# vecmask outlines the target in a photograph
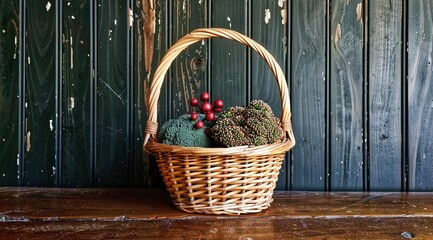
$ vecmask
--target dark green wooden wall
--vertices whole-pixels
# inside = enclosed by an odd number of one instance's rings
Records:
[[[236,30],[251,37],[266,47],[275,57],[285,71],[291,92],[292,117],[297,146],[288,154],[281,170],[278,189],[294,190],[389,191],[433,191],[433,84],[433,0],[247,0],[179,0],[175,1],[123,0],[2,0],[0,4],[0,130],[0,186],[119,187],[162,187],[161,181],[152,157],[142,153],[143,129],[146,118],[145,97],[158,62],[171,44],[192,30],[201,27],[222,27]],[[159,119],[161,123],[188,111],[188,99],[205,90],[224,100],[227,105],[243,105],[254,99],[264,99],[280,114],[278,89],[264,61],[242,45],[222,39],[213,39],[194,44],[176,59],[169,72],[160,98]],[[152,5],[155,11],[155,25],[151,20]]]

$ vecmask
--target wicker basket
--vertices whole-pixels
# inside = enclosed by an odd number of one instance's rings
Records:
[[[195,212],[209,214],[231,214],[254,213],[262,211],[270,206],[279,171],[286,152],[294,146],[295,142],[290,121],[290,106],[288,90],[284,75],[280,67],[270,53],[255,41],[235,31],[217,28],[196,29],[179,40],[169,49],[156,70],[150,90],[149,107],[149,114],[145,134],[143,149],[155,156],[159,170],[175,205],[186,212]],[[274,75],[280,90],[282,112],[281,121],[284,132],[281,142],[259,146],[244,146],[225,148],[209,148],[174,146],[158,143],[156,137],[158,125],[157,120],[157,105],[162,84],[166,73],[173,60],[177,57],[179,53],[190,45],[207,38],[224,38],[236,41],[253,49],[264,59],[272,71]]]

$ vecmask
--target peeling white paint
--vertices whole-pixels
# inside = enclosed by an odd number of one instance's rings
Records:
[[[31,133],[29,130],[26,135],[26,142],[25,140],[26,144],[26,151],[29,152],[31,148]]]
[[[129,8],[129,26],[132,27],[133,26],[134,16],[133,12],[131,8]]]
[[[227,20],[229,24],[230,29],[232,26],[230,17],[227,17]]]
[[[357,20],[357,21],[361,21],[362,24],[362,10],[363,6],[362,8],[362,3],[358,3],[356,8]]]
[[[16,35],[14,39],[15,45],[15,50],[14,54],[13,59],[16,59],[16,51],[18,47],[17,46],[17,37]]]
[[[2,30],[3,33],[6,33],[6,30]]]
[[[74,97],[70,97],[69,106],[70,109],[74,109],[75,105],[75,101]]]
[[[71,19],[75,20],[75,15],[74,17],[72,14]]]
[[[278,0],[278,6],[282,8],[284,7],[284,0]]]
[[[287,13],[286,9],[282,9],[281,12],[282,19],[282,23],[284,26],[287,22]]]
[[[186,1],[184,0],[182,6],[183,12],[185,15],[186,11]]]
[[[197,2],[201,5],[203,1],[201,0],[200,0]]]
[[[26,101],[25,103],[25,107],[26,109],[28,105]]]
[[[114,25],[117,25],[117,19],[114,19]]]
[[[70,6],[71,4],[71,2],[69,2],[68,1],[67,6]]]
[[[205,45],[205,41],[204,39],[201,41],[201,45]]]
[[[266,24],[268,24],[271,17],[270,9],[265,9],[265,16],[264,20]]]
[[[46,7],[46,11],[48,12],[49,11],[51,7],[51,3],[48,1],[45,7]]]
[[[339,22],[337,25],[335,34],[334,39],[334,44],[336,45],[341,38],[342,36],[342,32],[341,25]]]
[[[17,154],[17,164],[19,167],[20,163],[19,158],[19,154]]]
[[[29,56],[28,59],[28,63],[30,66],[31,61]]]
[[[53,125],[53,120],[51,118],[49,121],[50,129],[52,132],[54,128]]]
[[[70,32],[70,61],[71,65],[70,63],[70,68],[73,69],[74,65],[74,56],[73,43],[73,39],[71,29]]]

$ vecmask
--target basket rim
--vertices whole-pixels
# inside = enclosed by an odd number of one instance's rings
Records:
[[[285,153],[293,147],[295,143],[287,138],[285,138],[280,141],[271,144],[267,144],[256,146],[252,146],[244,145],[240,146],[223,148],[224,147],[191,147],[175,145],[171,145],[158,142],[152,139],[144,146],[144,150],[149,152],[153,154],[158,153],[163,153],[181,155],[208,156],[237,156],[241,157],[254,156],[260,156],[274,154],[278,154]]]

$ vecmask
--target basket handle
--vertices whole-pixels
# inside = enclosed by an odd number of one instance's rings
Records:
[[[281,122],[283,130],[286,134],[285,138],[289,138],[293,142],[295,141],[290,120],[291,116],[289,95],[286,80],[283,72],[273,56],[262,46],[258,43],[250,38],[238,32],[232,30],[220,28],[202,28],[194,30],[194,31],[178,40],[166,53],[155,72],[150,89],[149,100],[150,105],[148,119],[146,124],[145,137],[143,148],[147,143],[151,135],[153,137],[156,135],[158,127],[157,118],[157,106],[161,87],[164,81],[165,75],[174,59],[185,49],[189,46],[201,40],[211,38],[224,38],[236,41],[251,48],[259,54],[266,62],[273,73],[278,85],[280,91],[281,105],[282,111]]]

